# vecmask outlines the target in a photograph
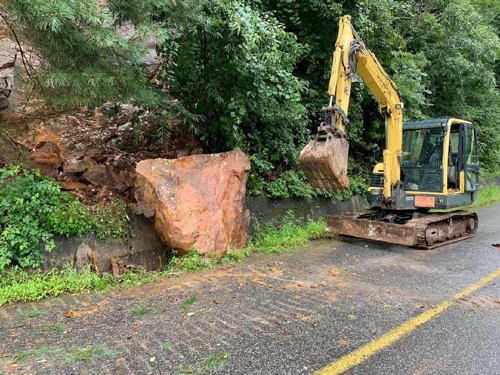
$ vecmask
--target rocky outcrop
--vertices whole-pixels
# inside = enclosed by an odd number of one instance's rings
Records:
[[[9,98],[12,92],[14,84],[14,68],[16,60],[16,50],[14,49],[12,40],[5,38],[0,40],[0,111],[9,108]]]
[[[163,241],[180,255],[184,254],[193,249],[202,254],[211,253],[225,254],[230,249],[242,248],[246,244],[250,215],[245,203],[246,183],[250,166],[249,156],[238,150],[226,153],[205,155],[194,155],[177,159],[163,159],[143,160],[137,164],[136,197],[138,211],[148,217],[154,217],[155,227]]]

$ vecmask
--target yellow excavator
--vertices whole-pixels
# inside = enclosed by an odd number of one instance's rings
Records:
[[[449,117],[416,121],[403,121],[403,103],[397,88],[382,67],[373,53],[369,50],[351,25],[350,16],[343,16],[340,20],[338,37],[336,42],[328,92],[330,96],[329,105],[323,109],[326,120],[319,125],[316,137],[300,153],[300,164],[310,184],[318,190],[343,191],[349,187],[347,172],[348,149],[347,132],[349,124],[348,109],[352,82],[360,77],[379,104],[379,110],[385,121],[385,148],[383,152],[383,161],[375,165],[366,198],[372,208],[366,211],[345,213],[341,216],[327,216],[327,229],[333,233],[427,249],[473,237],[477,230],[478,222],[477,213],[465,211],[435,212],[431,209],[447,209],[468,206],[476,199],[479,183],[479,166],[476,127],[467,121]]]

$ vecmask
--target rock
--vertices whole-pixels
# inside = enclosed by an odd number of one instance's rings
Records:
[[[96,162],[88,157],[89,156],[84,156],[81,158],[71,157],[63,164],[63,168],[64,172],[69,173],[74,173],[83,172],[85,171],[92,166],[96,165]]]
[[[85,267],[89,265],[92,271],[98,273],[98,269],[96,264],[96,260],[95,253],[90,247],[82,243],[78,248],[74,260],[74,266],[77,270],[81,270]]]
[[[14,84],[14,70],[16,59],[16,52],[11,39],[5,38],[0,40],[0,110],[8,109],[9,105],[9,98],[12,92]]]
[[[110,259],[111,264],[111,268],[113,276],[119,276],[123,274],[127,271],[138,272],[136,271],[144,270],[144,267],[136,266],[138,265],[129,264],[125,264],[123,260],[117,257],[114,257]]]
[[[83,189],[87,187],[87,185],[78,182],[72,181],[60,181],[61,188],[64,190],[74,190]]]
[[[108,187],[114,190],[123,191],[127,189],[127,185],[121,181],[121,179],[113,172],[112,168],[108,165],[95,165],[88,168],[86,172],[82,176],[82,178],[95,186]]]
[[[36,145],[34,152],[31,155],[31,168],[39,168],[42,174],[43,175],[55,177],[58,173],[58,169],[62,164],[62,159],[58,145],[56,143],[49,141],[42,141]]]
[[[193,249],[202,254],[211,253],[225,254],[230,249],[242,248],[246,244],[250,215],[245,203],[246,183],[251,164],[248,157],[241,150],[218,154],[186,156],[180,159],[164,159],[144,160],[138,163],[136,170],[137,175],[136,190],[137,210],[148,217],[154,217],[155,227],[162,240],[181,255]]]

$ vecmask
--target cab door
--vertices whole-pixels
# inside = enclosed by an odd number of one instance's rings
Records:
[[[475,127],[470,124],[462,124],[461,135],[461,150],[460,154],[462,159],[464,174],[464,188],[465,192],[477,192],[479,185],[479,159],[477,141],[477,133]]]

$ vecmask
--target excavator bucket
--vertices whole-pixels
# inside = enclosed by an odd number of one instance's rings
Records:
[[[347,140],[343,137],[336,134],[328,133],[323,138],[318,137],[314,140],[310,141],[300,153],[300,165],[312,187],[319,190],[336,191],[343,191],[349,187],[349,181],[347,176],[348,144]]]

